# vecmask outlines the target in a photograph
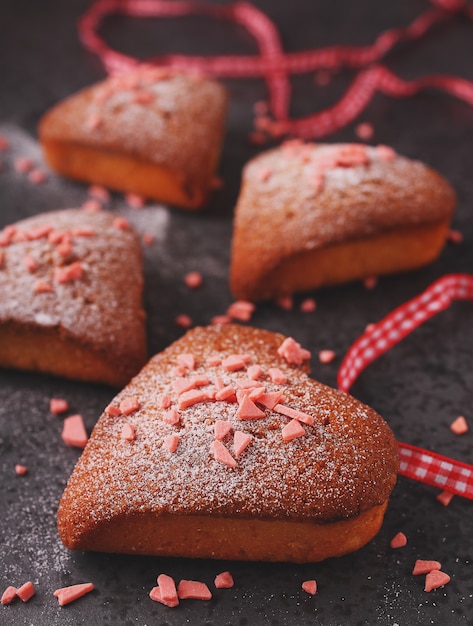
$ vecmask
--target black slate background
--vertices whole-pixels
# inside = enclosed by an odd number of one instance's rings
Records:
[[[372,542],[357,553],[318,564],[303,565],[198,561],[67,552],[58,541],[55,526],[56,505],[80,451],[65,447],[60,439],[61,419],[48,413],[49,397],[67,397],[74,412],[82,412],[89,431],[116,390],[27,373],[0,370],[0,590],[32,579],[38,592],[31,601],[0,608],[0,624],[69,625],[201,624],[212,625],[293,624],[354,625],[473,624],[473,519],[471,502],[456,497],[446,509],[435,500],[436,490],[401,477],[393,494],[382,530]],[[462,246],[448,245],[434,265],[411,274],[380,279],[377,289],[367,292],[359,283],[315,293],[319,309],[313,314],[281,310],[272,304],[259,305],[251,323],[291,335],[316,354],[320,348],[333,348],[339,356],[333,364],[322,366],[313,358],[313,376],[334,386],[340,359],[368,322],[376,321],[447,272],[473,272],[473,108],[442,94],[430,92],[400,102],[378,95],[360,119],[374,123],[374,142],[391,144],[400,153],[423,160],[441,171],[458,190],[459,204],[453,223],[466,237]],[[3,0],[0,10],[0,133],[10,137],[12,150],[0,156],[4,164],[0,177],[0,226],[37,212],[79,205],[87,198],[86,187],[51,176],[44,186],[34,186],[11,168],[16,155],[41,159],[35,133],[38,117],[59,99],[105,76],[99,62],[80,47],[75,22],[89,4],[83,0]],[[203,214],[191,215],[153,204],[139,212],[128,209],[119,194],[114,196],[109,208],[128,217],[140,232],[153,231],[158,241],[144,251],[150,356],[183,334],[172,321],[179,312],[189,313],[197,324],[205,324],[233,300],[227,286],[232,211],[237,195],[242,164],[258,151],[247,143],[253,102],[265,98],[265,85],[258,80],[227,81],[231,99],[227,134],[220,171],[225,183]],[[464,413],[473,428],[473,363],[472,302],[463,302],[437,316],[368,368],[353,388],[354,395],[373,406],[387,419],[399,439],[472,463],[472,432],[458,438],[447,428],[456,416]],[[337,43],[369,44],[382,29],[405,24],[429,4],[421,0],[399,0],[395,2],[333,0],[278,2],[259,0],[255,3],[276,20],[287,51]],[[109,41],[131,54],[146,55],[168,52],[201,53],[255,53],[255,44],[241,28],[196,16],[175,21],[108,19],[105,28]],[[438,26],[421,42],[399,45],[387,58],[388,65],[408,78],[424,73],[451,72],[473,79],[473,24],[459,17]],[[186,601],[173,610],[152,602],[147,595],[159,573],[213,583],[214,575],[228,568],[237,582],[232,590],[216,590],[211,602]],[[352,74],[342,71],[327,88],[317,86],[312,75],[294,78],[293,114],[304,115],[332,103],[349,83]],[[422,578],[409,575],[416,558],[439,559],[452,578],[450,585],[426,595]],[[97,590],[68,607],[60,608],[51,594],[57,587],[91,580]],[[199,269],[206,280],[201,290],[191,292],[181,283],[185,272]],[[391,551],[388,541],[400,530],[409,537],[406,548]],[[299,588],[307,578],[317,578],[320,591],[311,598]],[[353,125],[330,140],[356,140]],[[24,477],[15,476],[14,463],[26,463],[30,472]]]

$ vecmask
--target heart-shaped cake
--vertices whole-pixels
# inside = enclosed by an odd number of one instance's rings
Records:
[[[442,176],[422,163],[402,157],[388,146],[371,147],[359,144],[316,144],[293,140],[255,157],[244,169],[241,189],[236,208],[231,261],[231,289],[237,298],[255,300],[278,297],[323,286],[414,269],[430,263],[438,256],[446,240],[456,200],[454,191]]]
[[[146,361],[145,316],[142,306],[143,277],[141,248],[138,237],[127,221],[108,212],[89,213],[80,209],[69,209],[37,215],[6,227],[0,233],[0,366],[38,371],[70,378],[124,386]]]
[[[226,93],[223,87],[215,81],[165,68],[141,66],[116,77],[115,76],[73,95],[47,112],[40,122],[38,132],[47,162],[55,170],[66,177],[102,185],[121,191],[133,193],[189,209],[196,209],[204,204],[211,189],[223,139],[226,104]]]
[[[75,549],[154,555],[226,559],[312,562],[354,551],[368,542],[378,532],[398,471],[397,444],[387,423],[371,408],[308,377],[308,352],[292,339],[273,332],[234,325],[195,328],[150,361],[105,410],[99,420],[63,494],[58,513],[58,529],[65,546]]]

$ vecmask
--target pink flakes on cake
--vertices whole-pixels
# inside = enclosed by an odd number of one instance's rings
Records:
[[[65,412],[69,410],[69,406],[67,401],[63,399],[57,398],[51,398],[49,408],[50,408],[50,412],[54,414],[60,414]]]
[[[113,221],[113,226],[118,229],[120,230],[127,231],[131,229],[130,223],[125,218],[121,217],[116,217]]]
[[[128,205],[132,208],[138,210],[143,208],[146,204],[146,198],[138,194],[133,193],[129,193],[125,195],[125,200]]]
[[[62,284],[70,282],[76,280],[80,280],[84,274],[84,270],[81,261],[77,261],[67,266],[61,267],[56,267],[54,274],[54,278],[57,283]]]
[[[32,255],[26,254],[24,258],[24,264],[28,271],[32,273],[33,273],[37,270],[39,266],[37,261],[31,256]]]
[[[325,349],[327,350],[321,350],[318,355],[320,363],[325,364],[331,363],[336,358],[336,354],[333,350],[329,350]]]
[[[15,467],[15,473],[20,476],[23,476],[27,474],[28,472],[28,468],[25,466],[21,464],[16,464]]]
[[[216,440],[222,441],[229,433],[232,429],[232,423],[226,420],[221,420],[217,419],[214,424],[214,435]]]
[[[255,305],[248,301],[239,300],[231,304],[228,308],[226,313],[229,318],[241,321],[249,321],[255,309]]]
[[[102,202],[106,202],[110,199],[111,195],[109,191],[105,187],[98,185],[91,185],[88,189],[88,194],[94,198]]]
[[[429,592],[433,590],[446,585],[452,579],[449,575],[439,570],[433,570],[426,575],[425,586],[424,591]]]
[[[412,573],[414,575],[423,575],[427,574],[432,571],[441,569],[441,563],[437,561],[433,560],[424,560],[418,559],[415,563]]]
[[[178,404],[178,408],[181,410],[185,409],[197,403],[204,402],[209,400],[209,396],[204,392],[200,390],[192,389],[189,391],[185,392],[180,396]]]
[[[170,606],[178,604],[178,596],[176,587],[175,582],[173,578],[165,574],[160,574],[157,578],[157,582],[160,590],[161,600],[166,603]]]
[[[385,145],[378,145],[375,150],[376,150],[376,154],[379,159],[385,161],[389,161],[393,160],[396,156],[396,153],[394,149],[389,146]]]
[[[8,586],[3,593],[1,597],[0,603],[3,605],[7,605],[11,603],[17,596],[17,590],[16,588],[12,586]]]
[[[179,599],[190,599],[209,600],[213,597],[209,589],[205,583],[197,581],[181,580],[178,585],[177,591]]]
[[[210,445],[210,452],[214,455],[215,460],[232,468],[236,468],[237,464],[235,460],[227,449],[220,440],[215,439]]]
[[[241,403],[236,413],[236,417],[242,420],[260,419],[265,417],[265,413],[256,406],[253,401],[249,399],[247,395],[244,395]]]
[[[283,392],[278,391],[276,392],[271,392],[265,393],[259,396],[256,401],[260,404],[271,410],[273,410],[276,405],[283,399]]]
[[[175,409],[171,408],[164,413],[163,417],[163,421],[168,424],[172,425],[176,425],[179,424],[180,420],[180,416],[179,412]]]
[[[43,280],[38,279],[35,283],[33,288],[33,292],[36,294],[45,293],[49,293],[53,292],[53,288],[51,284]]]
[[[263,371],[261,367],[259,365],[255,364],[250,366],[249,366],[247,370],[247,375],[250,380],[257,380],[263,375]]]
[[[314,422],[314,418],[310,415],[282,404],[276,404],[273,408],[274,411],[278,413],[299,421],[304,423],[311,426]]]
[[[222,360],[222,366],[224,370],[230,372],[234,372],[244,368],[246,366],[246,362],[243,355],[230,355]]]
[[[226,589],[234,587],[234,581],[232,576],[230,572],[226,571],[219,574],[215,577],[214,584],[217,589]]]
[[[94,589],[93,583],[82,583],[58,589],[52,593],[58,600],[59,606],[64,606],[82,597]]]
[[[203,282],[203,278],[200,272],[196,271],[193,271],[186,274],[184,278],[184,283],[185,281],[186,286],[192,289],[195,289],[201,286]]]
[[[16,595],[24,602],[28,602],[35,594],[35,589],[33,583],[29,580],[16,590]]]
[[[317,586],[316,582],[313,578],[312,580],[308,580],[303,582],[301,586],[303,590],[312,595],[315,595],[317,591]]]
[[[270,368],[267,372],[272,382],[276,384],[286,384],[287,382],[287,377],[281,369],[274,367],[275,368]]]
[[[464,434],[469,431],[468,425],[464,416],[458,416],[450,425],[450,430],[454,433],[458,435]]]
[[[149,595],[152,600],[160,603],[171,608],[173,608],[179,604],[179,600],[177,599],[174,601],[167,601],[162,598],[161,593],[159,586],[155,586],[157,587],[152,588]]]
[[[237,458],[246,448],[249,444],[252,439],[251,435],[242,431],[235,431],[234,435],[233,448]]]
[[[308,350],[302,348],[300,344],[290,337],[286,338],[278,349],[278,354],[283,358],[290,364],[301,365],[303,361],[310,358],[311,354]]]
[[[83,448],[87,445],[88,437],[84,424],[82,416],[79,413],[66,418],[63,424],[62,439],[66,445],[76,447]]]
[[[177,357],[178,364],[183,366],[188,369],[193,370],[194,370],[196,366],[196,362],[195,357],[193,354],[189,353],[182,353],[184,354],[179,354]]]
[[[296,438],[303,436],[305,434],[305,430],[302,426],[299,420],[292,419],[287,425],[283,427],[282,431],[282,435],[284,442],[289,442]]]
[[[407,544],[407,538],[405,534],[401,532],[398,532],[392,539],[390,543],[390,547],[393,549],[397,549],[403,547]]]
[[[232,401],[230,402],[236,401],[236,397],[235,390],[231,385],[227,385],[216,392],[215,400],[220,401]]]
[[[104,413],[112,417],[117,417],[121,415],[121,411],[116,407],[111,404],[105,408]]]
[[[91,199],[86,201],[81,205],[81,209],[86,212],[89,213],[97,213],[101,211],[102,210],[102,206],[98,200],[96,199]]]
[[[170,435],[165,437],[164,439],[164,443],[170,453],[174,453],[177,449],[179,442],[179,436],[176,434],[172,434]]]
[[[27,231],[27,235],[28,239],[32,241],[41,239],[45,237],[49,237],[49,234],[53,231],[53,227],[48,224],[43,224],[38,226],[31,228]]]
[[[139,399],[134,396],[130,396],[121,400],[119,407],[121,414],[126,415],[130,415],[140,409],[141,405]]]
[[[136,433],[135,429],[133,425],[129,423],[125,423],[122,427],[121,434],[121,439],[125,440],[130,442],[135,440],[136,438]]]
[[[259,170],[256,174],[258,180],[262,182],[266,182],[271,176],[272,175],[272,171],[269,167],[264,167]]]

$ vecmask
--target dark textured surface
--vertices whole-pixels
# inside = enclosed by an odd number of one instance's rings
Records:
[[[55,530],[56,505],[79,452],[64,446],[60,438],[61,419],[48,413],[49,397],[67,397],[73,411],[82,412],[89,430],[115,391],[111,389],[10,371],[0,373],[0,468],[3,492],[0,508],[0,589],[32,579],[38,593],[29,603],[0,607],[0,624],[47,626],[58,624],[208,624],[216,625],[285,624],[362,625],[473,624],[473,519],[471,502],[456,497],[446,509],[435,500],[436,490],[401,478],[394,492],[382,530],[372,543],[353,555],[319,564],[301,566],[174,560],[67,552],[60,544]],[[322,366],[313,359],[313,377],[334,386],[340,358],[364,328],[447,272],[473,271],[473,194],[472,171],[473,110],[467,105],[431,91],[403,102],[377,96],[362,118],[375,124],[375,142],[391,144],[401,154],[427,162],[448,178],[458,191],[459,203],[453,226],[465,234],[462,246],[448,246],[438,261],[428,268],[408,275],[382,279],[376,289],[367,293],[359,284],[318,292],[316,313],[285,312],[270,304],[259,305],[252,324],[292,335],[308,349],[333,348],[339,356],[333,364]],[[0,131],[12,139],[13,149],[0,157],[5,162],[0,178],[0,226],[38,212],[77,205],[86,199],[86,187],[51,177],[45,185],[36,188],[11,169],[14,156],[39,157],[34,131],[39,117],[56,101],[104,76],[97,60],[81,50],[74,24],[88,2],[10,0],[2,4]],[[149,353],[156,353],[182,333],[172,322],[177,313],[186,312],[200,325],[225,309],[232,299],[227,286],[232,210],[237,196],[241,166],[258,151],[247,144],[253,102],[264,97],[264,85],[258,81],[229,82],[231,105],[221,171],[225,184],[202,215],[190,215],[152,205],[139,212],[128,209],[117,195],[110,208],[130,218],[140,232],[154,232],[157,242],[145,250]],[[367,370],[355,386],[352,393],[384,415],[399,439],[472,463],[472,433],[455,437],[447,426],[460,413],[473,425],[473,364],[472,303],[458,303],[419,329]],[[286,49],[295,50],[331,43],[368,43],[383,28],[404,24],[428,5],[420,0],[385,3],[369,0],[362,3],[297,0],[290,2],[257,1],[278,23]],[[106,24],[110,41],[135,54],[166,52],[253,52],[254,44],[241,29],[199,18],[145,22],[112,18]],[[453,72],[472,79],[473,24],[456,19],[434,29],[422,43],[400,46],[388,59],[391,66],[408,78],[424,72]],[[217,590],[211,602],[185,601],[174,611],[153,602],[147,596],[159,573],[212,582],[215,575],[229,568],[237,582],[233,590]],[[343,72],[326,88],[317,87],[311,75],[294,79],[293,113],[306,114],[335,100],[351,77]],[[453,580],[446,588],[425,594],[422,578],[409,574],[416,558],[439,559]],[[97,590],[62,610],[51,594],[58,587],[91,580]],[[196,268],[203,272],[205,283],[199,291],[189,291],[182,283],[183,274]],[[390,538],[401,529],[409,537],[407,547],[396,551],[389,549]],[[320,592],[311,598],[299,586],[308,578],[317,578]],[[355,139],[352,126],[330,139],[348,141]],[[27,476],[16,477],[13,467],[18,461],[30,467]]]

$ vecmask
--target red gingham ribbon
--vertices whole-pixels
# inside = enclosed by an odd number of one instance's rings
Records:
[[[146,61],[185,70],[198,70],[209,76],[233,78],[244,77],[263,77],[267,83],[269,106],[273,119],[267,120],[263,130],[273,135],[290,134],[308,139],[324,137],[348,125],[365,109],[377,91],[392,97],[409,97],[426,88],[439,89],[473,105],[473,82],[458,77],[443,75],[425,76],[416,80],[406,81],[378,63],[401,40],[418,40],[435,24],[459,12],[473,20],[473,6],[463,0],[430,0],[434,6],[425,11],[407,26],[384,31],[369,46],[334,46],[285,54],[282,48],[277,28],[265,13],[246,2],[223,5],[187,0],[97,0],[79,21],[79,35],[85,47],[99,56],[108,72],[121,72],[134,66],[139,62],[135,58],[116,51],[107,45],[97,33],[104,16],[116,13],[136,17],[177,17],[196,13],[235,22],[247,30],[254,38],[259,48],[259,55],[236,55],[196,56],[175,54],[156,56]],[[290,75],[322,69],[334,70],[345,67],[361,70],[340,100],[334,105],[324,110],[305,117],[291,119],[288,114],[291,94]]]
[[[372,362],[399,342],[421,324],[439,312],[446,309],[456,300],[473,300],[473,275],[463,274],[450,274],[436,281],[421,294],[396,309],[379,322],[371,325],[352,345],[345,356],[338,372],[338,388],[347,393],[361,372]],[[473,466],[440,455],[405,443],[399,443],[399,451],[401,460],[400,473],[416,480],[473,500]]]

